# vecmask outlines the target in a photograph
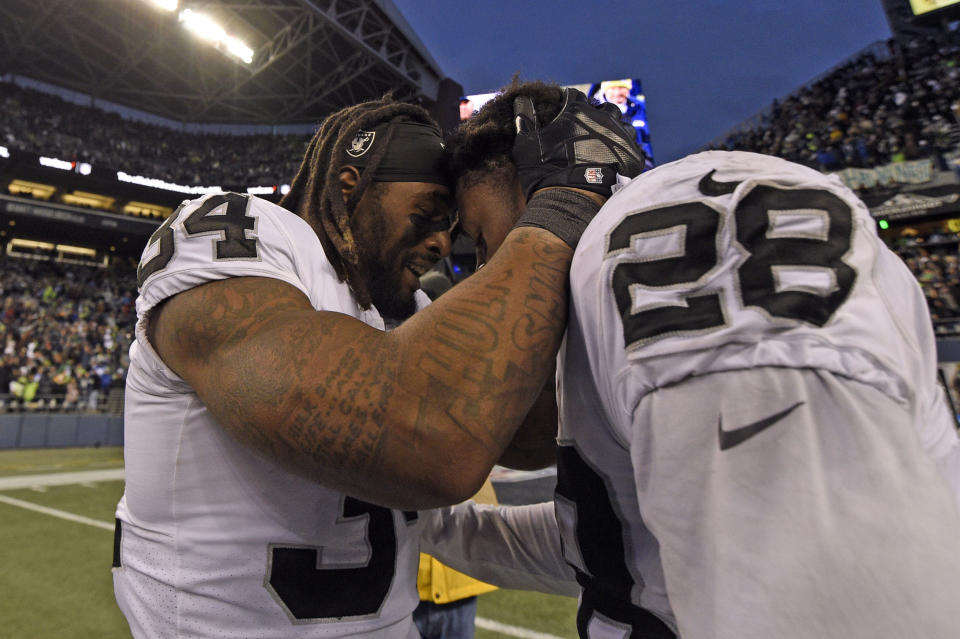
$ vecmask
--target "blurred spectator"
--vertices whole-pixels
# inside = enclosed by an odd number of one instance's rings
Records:
[[[473,101],[467,96],[461,96],[459,100],[459,111],[460,121],[466,120],[473,116],[476,111]]]

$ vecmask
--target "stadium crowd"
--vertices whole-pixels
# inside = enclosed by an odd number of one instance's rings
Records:
[[[867,168],[892,162],[934,157],[944,169],[943,154],[958,148],[960,129],[954,108],[960,98],[960,36],[952,31],[943,37],[916,39],[903,45],[890,40],[890,54],[882,58],[869,50],[781,101],[775,101],[759,126],[732,134],[720,147],[766,153],[828,171],[851,167]],[[309,137],[305,135],[221,135],[179,132],[166,127],[127,119],[101,109],[74,104],[58,97],[9,83],[0,83],[0,106],[5,116],[0,124],[0,144],[58,158],[106,165],[134,173],[187,185],[226,185],[241,186],[277,184],[291,180]]]
[[[0,313],[0,395],[18,408],[53,408],[65,410],[102,410],[110,388],[123,386],[135,321],[135,280],[132,265],[119,262],[108,268],[101,268],[3,256],[0,260],[0,295],[2,302]]]
[[[936,37],[917,38],[907,42],[889,41],[886,56],[871,49],[841,65],[781,101],[776,100],[757,126],[731,134],[718,148],[750,151],[778,156],[823,171],[870,167],[931,157],[940,171],[950,169],[947,160],[960,149],[960,36],[955,30]],[[938,336],[960,334],[960,237],[941,228],[924,233],[909,232],[889,241],[893,249],[900,255],[917,278],[925,294]]]
[[[133,264],[118,262],[107,269],[41,260],[1,256],[0,262],[0,334],[0,396],[16,402],[20,408],[54,408],[58,410],[102,410],[110,388],[123,386],[134,327],[136,286]],[[945,230],[936,230],[924,236],[909,231],[890,243],[917,278],[925,294],[938,335],[955,335],[960,328],[960,237]]]
[[[955,107],[960,96],[960,36],[952,32],[945,36],[914,39],[903,45],[891,40],[888,46],[890,55],[884,58],[867,51],[781,101],[775,101],[760,125],[730,136],[720,148],[744,150],[774,155],[828,172],[849,167],[868,168],[894,162],[933,157],[941,169],[947,169],[942,155],[958,147],[960,132]]]
[[[935,230],[925,235],[921,235],[909,228],[901,232],[900,236],[891,242],[891,246],[905,262],[917,279],[927,299],[928,307],[938,335],[954,335],[960,332],[960,244],[959,236],[944,229]]]
[[[916,39],[905,44],[889,42],[889,56],[865,52],[772,106],[760,126],[731,135],[721,147],[775,155],[826,171],[932,157],[945,169],[944,154],[960,149],[960,113],[960,36],[955,31],[938,38]],[[132,264],[118,264],[107,269],[1,256],[0,395],[16,396],[24,406],[44,397],[58,397],[60,409],[95,409],[110,388],[123,384],[135,317],[133,305],[136,294]],[[186,185],[247,185],[285,182],[294,175],[309,136],[300,135],[219,135],[188,133],[138,121],[10,83],[0,81],[0,143],[10,148],[117,168]],[[925,235],[907,234],[890,241],[922,285],[938,335],[960,334],[960,241],[954,233],[934,231]]]
[[[16,84],[0,82],[0,145],[66,160],[108,166],[125,172],[185,185],[255,186],[279,184],[292,179],[310,136],[303,135],[249,135],[203,134],[180,132],[163,126],[125,119],[114,113],[65,101],[60,97],[24,88]]]

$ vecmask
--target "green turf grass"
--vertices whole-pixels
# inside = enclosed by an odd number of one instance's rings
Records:
[[[122,447],[104,447],[100,448],[69,448],[0,450],[0,477],[5,476],[107,469],[123,467]]]
[[[480,596],[478,602],[478,616],[521,627],[566,638],[576,639],[577,635],[575,623],[577,604],[576,599],[567,597],[547,595],[539,593],[509,590],[497,590]],[[476,639],[498,639],[508,636],[478,628],[476,632]]]
[[[6,639],[66,638],[74,639],[117,639],[130,637],[129,629],[114,601],[111,572],[113,534],[108,531],[0,503],[0,593],[5,593],[0,599],[0,635]],[[5,491],[1,494],[109,522],[122,488],[122,482],[107,482],[91,489],[79,486],[50,487],[43,494],[29,490]]]
[[[129,639],[130,632],[114,600],[110,570],[113,534],[109,531],[0,503],[0,639]],[[576,599],[500,589],[479,598],[479,615],[503,623],[571,639],[575,638]],[[77,471],[122,467],[122,448],[79,449],[0,450],[0,476]],[[115,508],[123,489],[121,481],[107,481],[89,485],[52,486],[37,491],[29,489],[3,490],[0,494],[108,523],[113,523]],[[507,639],[511,636],[477,628],[476,639]]]

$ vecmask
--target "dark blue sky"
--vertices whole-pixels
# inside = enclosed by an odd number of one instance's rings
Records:
[[[890,32],[880,0],[606,0],[393,0],[446,74],[461,83],[468,94],[490,92],[509,82],[515,71],[524,79],[540,79],[572,84],[627,77],[641,77],[646,95],[653,147],[658,164],[687,155],[769,104],[773,98],[787,94],[874,41],[889,38]]]

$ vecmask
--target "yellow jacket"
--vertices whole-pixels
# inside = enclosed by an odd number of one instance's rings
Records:
[[[496,589],[496,587],[470,577],[443,564],[429,555],[421,553],[418,572],[417,585],[420,600],[443,604],[485,593]],[[478,493],[473,498],[477,503],[496,504],[497,500],[492,485],[488,479]]]

